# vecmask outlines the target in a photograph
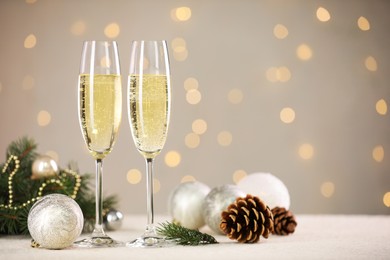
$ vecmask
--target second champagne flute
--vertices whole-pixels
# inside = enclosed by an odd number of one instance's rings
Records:
[[[102,196],[103,182],[103,160],[111,151],[115,142],[121,121],[122,105],[122,95],[120,69],[117,43],[108,41],[85,41],[83,47],[79,79],[79,120],[84,139],[90,154],[94,157],[96,164],[96,222],[93,232],[90,237],[80,241],[75,242],[75,246],[88,247],[112,247],[122,245],[105,234],[103,228],[102,205],[103,200]]]
[[[142,154],[146,161],[147,211],[147,224],[146,229],[143,235],[134,241],[127,243],[128,246],[141,247],[164,247],[172,243],[157,235],[154,224],[153,191],[153,163],[154,159],[160,152],[165,144],[169,122],[171,97],[170,94],[170,74],[168,54],[166,41],[133,41],[131,48],[130,70],[128,84],[128,115],[134,142],[138,151]]]

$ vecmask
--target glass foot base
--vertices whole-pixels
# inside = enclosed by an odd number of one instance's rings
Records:
[[[171,240],[168,240],[162,237],[156,236],[143,236],[141,237],[136,239],[132,241],[126,243],[127,248],[128,247],[137,247],[150,248],[169,247],[176,245],[175,241]]]
[[[76,241],[73,245],[77,247],[93,248],[112,247],[119,247],[124,245],[124,244],[113,239],[107,236],[102,236],[100,237],[89,237],[79,241]]]

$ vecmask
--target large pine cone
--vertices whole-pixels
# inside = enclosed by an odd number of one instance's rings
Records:
[[[272,212],[274,217],[274,229],[273,233],[279,235],[286,235],[290,234],[294,232],[297,225],[297,223],[294,216],[291,211],[286,210],[283,206],[283,208],[279,207],[272,208]]]
[[[223,211],[221,215],[222,219],[220,225],[220,229],[230,238],[242,243],[253,243],[258,242],[261,236],[268,239],[268,235],[273,232],[273,217],[270,208],[259,198],[248,194],[245,198],[238,197],[235,202],[228,206],[227,210]]]

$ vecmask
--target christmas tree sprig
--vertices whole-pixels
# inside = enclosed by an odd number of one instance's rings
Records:
[[[177,244],[182,245],[190,245],[194,246],[195,245],[214,244],[218,243],[216,239],[212,236],[208,234],[200,232],[201,231],[186,228],[177,224],[169,222],[163,222],[165,223],[160,223],[156,230],[157,230],[157,233],[165,237],[170,240],[175,240]]]
[[[24,137],[11,143],[6,150],[6,162],[0,165],[0,234],[16,235],[17,234],[28,234],[27,221],[28,214],[30,209],[38,198],[45,195],[53,193],[59,193],[71,196],[75,196],[75,201],[79,204],[84,216],[84,232],[91,232],[93,228],[95,220],[95,198],[89,184],[92,174],[87,174],[79,175],[76,164],[69,165],[67,169],[59,169],[58,176],[50,177],[53,182],[48,183],[49,178],[37,179],[31,179],[32,173],[32,165],[39,155],[36,150],[38,146],[32,138]],[[109,196],[104,198],[103,203],[103,212],[111,208],[115,208],[117,201],[116,196]],[[47,183],[43,190],[42,185]],[[10,158],[18,158],[11,161]],[[79,183],[76,182],[79,177]],[[79,185],[76,190],[76,185]]]

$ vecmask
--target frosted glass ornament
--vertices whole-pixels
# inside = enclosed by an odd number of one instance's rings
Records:
[[[286,208],[288,210],[290,206],[290,196],[287,188],[283,182],[280,179],[269,173],[262,173],[253,173],[248,175],[239,181],[237,185],[240,189],[247,193],[260,198],[266,202],[266,203],[271,209],[277,206]]]
[[[175,222],[178,222],[181,226],[192,229],[198,229],[205,225],[202,214],[202,207],[204,199],[211,189],[206,185],[202,183],[198,182],[186,182],[180,184],[174,189],[169,198],[168,206],[169,212]]]
[[[203,217],[206,223],[215,233],[219,234],[223,234],[219,227],[221,222],[221,215],[224,210],[226,210],[229,205],[234,202],[236,198],[246,196],[245,192],[241,191],[236,185],[224,185],[213,188],[206,197],[203,204],[202,210]]]

